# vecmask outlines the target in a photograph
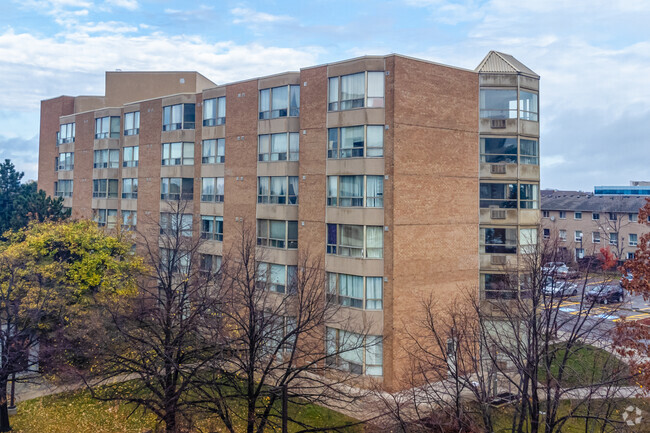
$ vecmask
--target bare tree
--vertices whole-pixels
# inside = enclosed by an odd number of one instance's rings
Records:
[[[495,431],[494,404],[510,400],[512,409],[511,432],[561,432],[569,421],[582,420],[587,424],[596,423],[601,428],[621,424],[623,420],[615,418],[613,397],[630,396],[624,393],[622,387],[631,377],[630,369],[620,368],[620,362],[614,354],[603,353],[596,365],[584,365],[597,359],[582,356],[591,345],[609,350],[611,323],[609,315],[616,315],[616,309],[609,306],[606,312],[585,295],[588,290],[586,275],[580,285],[570,286],[571,295],[575,290],[580,294],[569,302],[565,293],[547,287],[550,275],[542,270],[542,266],[557,250],[556,245],[545,244],[535,248],[528,246],[527,254],[523,255],[524,265],[518,269],[505,269],[499,292],[503,294],[502,298],[481,299],[475,291],[467,290],[444,314],[439,304],[429,299],[423,301],[424,318],[419,329],[411,333],[410,355],[413,360],[412,389],[383,400],[405,430],[413,430],[434,424],[441,425],[449,431]],[[577,375],[575,359],[581,359],[583,369],[592,373],[585,383],[576,384],[566,378]],[[570,407],[560,405],[561,401],[572,399]],[[565,281],[557,285],[571,284]]]
[[[220,274],[215,257],[203,254],[203,241],[194,235],[190,212],[186,213],[187,202],[169,202],[169,212],[162,214],[160,221],[153,221],[142,226],[155,229],[138,233],[150,272],[142,278],[137,296],[125,302],[110,301],[103,304],[104,317],[108,327],[98,339],[97,361],[92,372],[100,379],[87,381],[94,397],[101,400],[128,402],[156,415],[168,433],[177,432],[183,423],[187,424],[191,421],[192,407],[197,375],[214,359],[219,357],[220,345],[222,298],[219,289]]]
[[[593,221],[598,229],[605,237],[605,241],[612,252],[618,261],[626,259],[623,256],[625,246],[625,239],[621,236],[621,232],[623,229],[636,221],[630,221],[629,218],[624,218],[624,215],[616,212],[609,212],[600,216],[599,219]]]
[[[359,352],[381,344],[380,340],[371,339],[362,327],[351,333],[349,319],[326,295],[326,276],[321,257],[313,257],[306,253],[299,254],[298,264],[293,271],[287,271],[286,284],[278,284],[271,276],[272,271],[263,250],[257,247],[255,233],[251,227],[243,226],[238,240],[224,261],[221,290],[228,302],[221,312],[226,331],[223,335],[224,357],[215,359],[202,376],[201,398],[195,403],[210,413],[216,414],[229,432],[261,433],[270,428],[286,428],[290,422],[297,431],[318,431],[314,426],[308,425],[287,413],[287,404],[325,403],[329,406],[347,406],[362,395],[346,385],[359,374],[351,359]],[[338,333],[337,339],[326,341],[333,333]],[[328,426],[328,430],[336,431],[338,426]],[[332,367],[343,368],[334,371]]]

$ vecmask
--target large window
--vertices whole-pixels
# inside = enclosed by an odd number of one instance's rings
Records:
[[[368,125],[366,126],[357,126],[338,128],[332,128],[328,129],[328,158],[333,158],[374,157],[383,157],[384,125]]]
[[[539,199],[539,186],[535,184],[520,184],[520,209],[538,209]]]
[[[483,253],[515,254],[517,251],[517,229],[501,228],[481,228],[481,243]]]
[[[179,104],[163,107],[163,131],[169,131],[181,129],[195,129],[195,103],[187,103],[185,104]]]
[[[258,198],[257,202],[263,204],[298,204],[298,176],[292,176],[287,177],[283,176],[273,176],[269,177],[266,176],[262,177],[258,177]]]
[[[221,268],[222,262],[222,256],[216,255],[206,254],[202,254],[200,260],[200,271],[206,276],[210,275],[213,276],[217,276]]]
[[[348,110],[350,109],[366,107],[372,108],[377,107],[384,107],[384,71],[371,71],[329,78],[328,99],[328,111]]]
[[[139,146],[135,146],[131,147],[123,147],[123,167],[138,167],[139,161]]]
[[[202,163],[206,164],[225,163],[225,139],[223,138],[217,139],[203,140],[202,145]]]
[[[164,213],[160,213],[160,234],[174,237],[178,234],[185,237],[192,237],[193,214]]]
[[[638,235],[633,233],[630,233],[629,236],[629,246],[637,246],[638,242]]]
[[[261,120],[284,117],[290,116],[295,117],[299,116],[300,104],[300,85],[291,85],[259,90],[259,119]]]
[[[219,241],[223,241],[223,216],[209,216],[201,215],[201,238],[211,240]]]
[[[514,299],[516,295],[515,285],[507,274],[481,274],[485,298],[490,299]]]
[[[521,119],[538,122],[538,95],[535,93],[524,91],[520,91],[519,104],[520,113],[519,116]]]
[[[327,206],[356,207],[383,207],[383,176],[366,176],[359,175],[355,176],[328,176],[327,201]]]
[[[162,159],[161,163],[163,166],[176,165],[194,165],[194,142],[175,142],[173,143],[162,143]]]
[[[267,134],[258,136],[258,161],[262,161],[266,162],[271,161],[287,161],[285,160],[296,161],[299,159],[299,133],[280,133],[276,134]]]
[[[61,124],[59,132],[57,134],[57,145],[60,144],[71,143],[75,141],[75,123]]]
[[[193,200],[193,186],[194,178],[161,178],[161,200]]]
[[[96,222],[100,227],[115,228],[117,221],[117,209],[93,209],[92,220]]]
[[[122,199],[137,199],[138,193],[138,178],[124,178],[122,181]]]
[[[520,139],[520,163],[522,164],[539,165],[539,145],[537,140]]]
[[[224,202],[224,177],[217,177],[215,178],[202,178],[201,201],[204,202]]]
[[[181,273],[186,275],[189,274],[190,268],[190,254],[185,251],[180,251],[177,249],[160,248],[160,257],[161,267],[164,272],[169,275],[174,274]]]
[[[258,283],[262,288],[279,293],[291,293],[295,292],[295,279],[297,270],[296,266],[259,262],[257,275]]]
[[[375,376],[381,376],[383,373],[383,342],[381,336],[364,335],[338,329],[326,327],[326,349],[329,356],[327,359],[327,365],[344,370],[349,371],[354,374],[363,374]]]
[[[93,198],[118,198],[118,179],[93,179]]]
[[[257,219],[257,245],[279,248],[296,249],[298,245],[298,225],[297,221],[267,220]]]
[[[480,142],[481,162],[488,163],[517,163],[517,138],[481,138]]]
[[[114,138],[120,138],[120,116],[106,116],[108,117],[96,118],[95,121],[95,139]]]
[[[504,208],[517,208],[517,184],[513,183],[504,184],[498,183],[480,183],[480,207],[483,208],[493,207]]]
[[[359,308],[364,308],[368,310],[381,310],[383,302],[383,277],[367,277],[344,274],[328,273],[328,298],[332,301],[344,306]]]
[[[133,230],[137,223],[137,211],[133,210],[121,210],[122,220],[122,229],[127,230]]]
[[[203,103],[203,126],[212,126],[221,125],[225,124],[226,114],[226,97],[220,97],[218,98],[206,99]]]
[[[364,258],[383,258],[383,226],[369,226],[338,224],[327,224],[327,253],[342,256]]]
[[[60,197],[72,197],[73,191],[73,180],[60,180],[55,183],[55,196]]]
[[[120,153],[118,149],[112,149],[110,150],[107,149],[103,150],[95,150],[93,157],[93,168],[119,168],[119,155]]]
[[[538,95],[527,91],[519,91],[519,103],[517,103],[517,90],[513,89],[480,89],[480,117],[490,119],[516,119],[519,105],[519,118],[532,121],[538,121]]]
[[[130,136],[139,134],[140,119],[140,112],[135,110],[134,112],[124,113],[124,136]]]
[[[58,159],[58,164],[57,169],[60,170],[73,170],[74,168],[74,152],[67,152],[65,153],[60,153]]]

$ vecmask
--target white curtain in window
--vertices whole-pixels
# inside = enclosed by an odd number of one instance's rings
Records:
[[[205,140],[203,141],[202,152],[202,157],[207,158],[216,156],[215,151],[216,151],[215,147],[216,141],[214,140]]]
[[[269,186],[269,177],[259,177],[258,180],[258,195],[263,196],[268,196],[270,191]]]
[[[272,89],[272,99],[271,97],[272,110],[287,110],[288,106],[288,86],[283,86],[281,87],[277,87]]]
[[[287,145],[287,133],[283,133],[279,134],[272,134],[271,146],[272,160],[282,160],[286,159]]]
[[[338,274],[334,273],[327,273],[328,285],[328,293],[332,294],[336,294],[337,292],[337,282]]]
[[[171,123],[173,124],[182,123],[182,106],[183,105],[180,104],[172,106],[171,119]]]
[[[286,225],[285,221],[270,221],[270,238],[282,240],[285,240],[286,236]]]
[[[364,142],[364,130],[363,126],[358,126],[352,127],[341,128],[341,149],[363,148]]]
[[[299,181],[297,176],[291,176],[289,177],[288,188],[288,192],[289,196],[298,196],[299,188]]]
[[[366,277],[366,309],[373,310],[378,310],[382,309],[383,287],[383,281],[382,277]]]
[[[328,101],[330,103],[334,103],[338,102],[338,91],[339,77],[330,77],[329,80]]]
[[[339,274],[339,288],[341,296],[355,298],[359,299],[363,299],[363,277],[359,276],[343,274]]]
[[[384,72],[368,72],[368,107],[384,107]]]
[[[363,226],[351,225],[341,225],[340,236],[340,244],[344,246],[363,248]]]
[[[363,176],[340,176],[340,197],[352,197],[363,198]]]
[[[220,178],[216,178],[216,194],[219,195],[224,195],[224,178],[222,177],[218,177]]]
[[[367,257],[372,258],[381,258],[383,255],[383,227],[379,226],[368,226],[366,229],[366,235]]]
[[[269,111],[270,109],[270,89],[263,89],[265,90],[260,90],[259,95],[259,112]]]
[[[341,79],[341,101],[353,100],[358,99],[363,99],[365,92],[365,73],[357,73],[357,74],[342,76]]]
[[[331,198],[335,198],[337,197],[338,181],[338,177],[336,176],[328,176],[328,185],[327,196]],[[337,203],[331,203],[334,205]]]
[[[366,375],[382,375],[383,371],[382,367],[383,361],[383,344],[381,336],[366,336]]]
[[[340,357],[344,360],[348,362],[360,365],[363,365],[363,353],[364,349],[363,344],[363,336],[361,335],[346,331],[340,330],[339,333],[339,349],[341,352]]]
[[[271,185],[270,187],[271,195],[276,196],[286,196],[287,178],[283,176],[279,177],[275,176],[271,178]]]
[[[367,195],[368,199],[367,204],[368,207],[383,207],[383,176],[367,176]]]
[[[214,195],[215,193],[215,178],[202,178],[202,195]]]
[[[276,264],[270,264],[270,274],[269,281],[273,284],[286,285],[285,266]]]
[[[213,119],[216,117],[216,101],[213,97],[213,99],[208,99],[204,101],[203,106],[203,118],[204,120]]]
[[[218,100],[217,117],[222,118],[226,117],[226,98],[221,96]]]

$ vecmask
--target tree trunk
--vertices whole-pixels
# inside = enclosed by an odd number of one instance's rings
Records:
[[[8,413],[7,398],[7,378],[3,378],[5,379],[0,379],[0,432],[8,432],[12,430],[10,425]]]

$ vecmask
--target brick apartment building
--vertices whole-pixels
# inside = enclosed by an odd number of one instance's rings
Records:
[[[559,248],[565,252],[567,261],[571,261],[599,254],[600,248],[608,248],[621,261],[633,258],[640,238],[644,234],[650,232],[650,227],[638,222],[639,209],[645,205],[646,198],[637,194],[631,195],[600,195],[576,191],[543,190],[541,203],[542,214],[541,223],[543,239],[558,243]]]
[[[215,260],[237,242],[237,233],[246,223],[257,230],[258,245],[265,250],[275,283],[281,287],[297,264],[297,253],[304,249],[324,255],[331,290],[336,291],[344,308],[383,342],[359,355],[355,371],[382,379],[386,388],[396,388],[407,364],[400,346],[402,331],[416,324],[421,301],[431,295],[445,303],[463,288],[480,289],[484,297],[512,296],[500,292],[496,283],[506,267],[518,264],[520,245],[536,242],[539,222],[539,161],[538,76],[511,56],[491,51],[474,71],[396,55],[363,57],[219,86],[195,72],[106,72],[105,96],[64,96],[42,101],[39,162],[39,188],[63,198],[75,218],[94,218],[100,225],[134,225],[143,232],[152,221],[166,223],[168,200],[190,199],[191,209],[185,217],[196,235],[207,239],[204,252]]]

